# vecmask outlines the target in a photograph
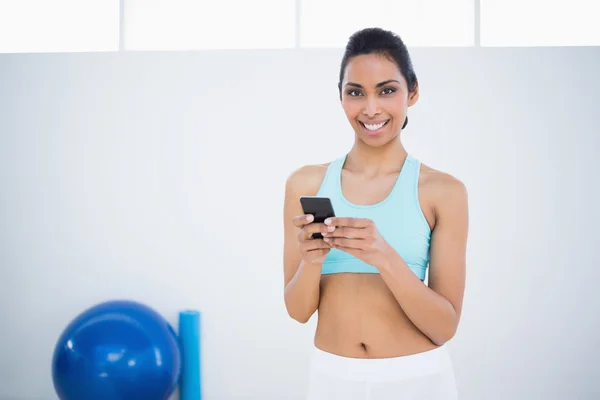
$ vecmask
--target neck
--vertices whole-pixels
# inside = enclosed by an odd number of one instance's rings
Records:
[[[353,147],[348,154],[346,161],[346,166],[355,170],[371,171],[375,172],[380,171],[385,172],[392,171],[396,171],[400,169],[404,160],[407,155],[407,152],[402,144],[399,135],[396,138],[385,145],[380,147],[372,147],[367,145],[357,138]]]

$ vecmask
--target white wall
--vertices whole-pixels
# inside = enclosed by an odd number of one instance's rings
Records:
[[[305,163],[326,162],[348,150],[354,140],[338,102],[336,84],[341,51],[256,51],[189,53],[127,53],[0,56],[0,290],[2,333],[0,344],[0,399],[55,399],[50,374],[51,353],[59,333],[76,314],[99,301],[131,297],[155,307],[175,325],[180,308],[199,308],[203,313],[204,400],[255,399],[302,399],[306,386],[306,373],[315,320],[301,326],[287,317],[282,297],[282,208],[284,181],[292,170]],[[596,230],[599,223],[597,177],[600,121],[598,117],[600,55],[595,48],[512,49],[417,49],[412,52],[421,87],[420,101],[410,112],[404,139],[409,150],[424,162],[460,177],[469,187],[471,210],[468,275],[463,319],[457,336],[450,344],[462,400],[527,399],[590,399],[599,396],[596,340],[600,335],[599,295],[594,292],[600,273]]]

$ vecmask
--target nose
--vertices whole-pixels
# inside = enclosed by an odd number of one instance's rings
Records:
[[[378,102],[377,102],[376,98],[371,97],[367,97],[366,99],[365,106],[363,112],[365,115],[371,118],[379,114]]]

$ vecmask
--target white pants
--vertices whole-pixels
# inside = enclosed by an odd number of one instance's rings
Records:
[[[336,355],[314,348],[311,360],[308,396],[306,400],[454,400],[458,399],[452,363],[447,348],[443,346],[432,350],[412,355],[392,358],[374,359],[349,358]]]

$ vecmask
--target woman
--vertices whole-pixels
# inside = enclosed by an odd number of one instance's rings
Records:
[[[461,313],[464,288],[468,214],[467,192],[464,184],[453,176],[422,164],[404,149],[400,132],[408,124],[407,111],[419,98],[418,83],[408,51],[400,38],[391,32],[376,28],[357,31],[350,39],[341,64],[339,90],[342,107],[355,134],[355,142],[350,151],[328,164],[304,166],[290,174],[286,183],[284,256],[285,302],[289,315],[301,323],[307,322],[318,308],[318,320],[312,357],[308,398],[312,400],[359,399],[417,399],[436,400],[457,398],[452,365],[445,344],[456,332]],[[312,223],[311,216],[303,215],[299,200],[300,196],[330,197],[337,216],[323,224]],[[314,232],[322,232],[323,239],[311,239]],[[428,284],[424,282],[428,268]]]

